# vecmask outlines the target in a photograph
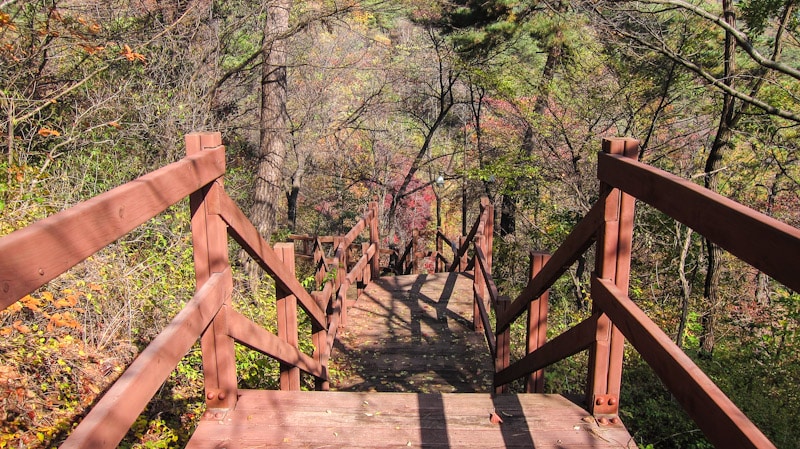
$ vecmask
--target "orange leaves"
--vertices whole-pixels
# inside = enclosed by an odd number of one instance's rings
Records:
[[[39,292],[38,297],[27,295],[4,310],[0,314],[14,314],[23,310],[29,310],[34,316],[27,315],[27,322],[32,324],[36,331],[37,321],[39,326],[44,325],[42,321],[47,320],[47,331],[51,332],[58,328],[81,329],[80,323],[73,313],[83,313],[84,309],[78,307],[82,293],[71,289],[66,289],[62,291],[63,296],[57,297],[50,291]],[[12,325],[0,328],[0,336],[8,336],[14,331],[24,334],[31,333],[31,327],[23,323],[23,320],[15,320]],[[95,291],[102,288],[96,284],[91,284],[90,288]],[[53,314],[54,309],[60,311]]]
[[[52,136],[57,137],[61,135],[58,131],[47,128],[41,128],[37,133],[39,136],[44,137],[48,137]]]
[[[90,55],[93,55],[97,53],[102,52],[105,48],[105,46],[101,45],[100,45],[79,44],[80,47]]]
[[[120,54],[126,58],[127,60],[132,62],[137,60],[143,63],[145,62],[145,58],[142,54],[134,52],[127,44],[125,44]]]
[[[55,328],[62,327],[67,327],[75,329],[80,329],[80,323],[68,312],[63,313],[56,313],[50,316],[50,320],[47,326],[47,332],[52,332]]]
[[[11,30],[16,30],[16,26],[14,25],[10,15],[2,12],[0,12],[0,28],[7,28]]]
[[[30,328],[27,326],[23,324],[21,320],[17,320],[13,323],[12,327],[19,332],[23,334],[27,334],[31,332]]]
[[[118,122],[114,121],[111,121],[107,123],[107,125],[112,127],[116,129],[120,129],[121,127],[121,126]]]
[[[19,301],[23,306],[29,309],[34,312],[41,312],[40,307],[42,304],[42,300],[35,298],[30,295],[27,295]],[[52,299],[52,294],[51,297]]]

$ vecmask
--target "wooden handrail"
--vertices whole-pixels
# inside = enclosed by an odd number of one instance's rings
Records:
[[[478,219],[474,223],[472,227],[466,237],[465,243],[460,246],[458,252],[454,257],[453,262],[447,271],[451,272],[456,271],[459,262],[461,258],[465,255],[467,250],[469,246],[469,243],[473,241],[478,231],[479,226],[480,226],[484,219],[484,215],[485,207],[484,203],[482,202],[480,207],[480,211]]]
[[[95,447],[116,447],[144,408],[212,320],[230,295],[233,287],[229,273],[215,273],[209,280],[194,296],[163,331],[147,346],[108,390],[61,446],[64,449]]]
[[[598,178],[634,196],[686,225],[739,258],[795,291],[800,291],[800,278],[797,274],[796,263],[800,248],[800,230],[749,208],[689,181],[635,161],[613,155],[600,154],[598,161]]]
[[[283,363],[298,367],[305,372],[319,378],[328,379],[327,368],[311,357],[285,342],[272,333],[257,325],[248,318],[237,312],[232,312],[228,318],[230,336],[239,343],[261,353],[269,356]]]
[[[495,386],[504,385],[529,374],[547,367],[557,362],[587,349],[594,342],[597,322],[597,316],[593,315],[547,342],[541,347],[515,362],[495,375]]]
[[[574,262],[595,242],[597,231],[603,222],[602,197],[590,210],[587,214],[576,226],[536,276],[530,280],[526,287],[512,302],[506,311],[498,315],[498,332],[503,331],[509,327],[512,322],[525,312],[530,302],[547,291],[554,282],[559,279]]]
[[[600,279],[595,276],[592,280],[592,297],[618,326],[642,357],[654,370],[675,397],[716,447],[725,448],[731,447],[744,448],[772,448],[776,447],[763,434],[714,383],[631,299],[612,283],[604,279]]]
[[[276,253],[258,232],[254,226],[228,195],[223,193],[219,198],[221,218],[229,225],[228,233],[259,265],[263,269],[272,276],[281,288],[286,288],[296,296],[301,306],[316,325],[325,326],[326,322],[325,313],[316,303],[310,295],[294,276],[290,275],[286,267],[279,259]]]
[[[622,336],[628,338],[642,357],[654,370],[712,443],[719,447],[774,448],[773,444],[752,423],[667,335],[650,320],[627,295],[628,272],[633,224],[633,197],[640,199],[689,226],[752,265],[793,289],[800,289],[800,282],[794,274],[796,253],[800,253],[800,231],[682,179],[635,161],[638,144],[629,139],[604,140],[604,151],[618,154],[599,154],[598,177],[604,183],[599,200],[507,310],[498,312],[497,333],[502,332],[562,275],[594,242],[598,240],[596,271],[592,278],[593,315],[581,323],[542,345],[505,369],[496,370],[494,385],[498,387],[542,369],[557,361],[590,348],[590,381],[586,391],[590,409],[595,415],[616,417],[621,376]]]
[[[23,228],[0,239],[0,274],[0,311],[63,273],[85,259],[222,175],[225,170],[224,147],[217,147],[183,159]]]
[[[192,215],[192,233],[197,289],[194,296],[165,329],[143,350],[70,435],[62,447],[116,447],[149,401],[200,336],[207,410],[229,409],[236,405],[237,392],[233,341],[238,342],[281,362],[281,388],[299,389],[299,369],[317,377],[317,388],[326,389],[328,377],[327,365],[337,328],[344,317],[347,286],[357,282],[362,286],[378,273],[379,240],[376,203],[372,203],[362,219],[343,237],[305,238],[314,242],[314,250],[320,250],[322,242],[338,242],[336,261],[345,261],[347,249],[361,232],[368,228],[370,244],[363,244],[363,253],[350,273],[337,272],[337,277],[326,283],[321,291],[310,295],[294,276],[294,246],[290,244],[275,245],[280,255],[260,235],[245,215],[224,191],[220,179],[225,171],[225,154],[219,133],[194,133],[186,136],[187,157],[0,239],[0,252],[15,256],[0,258],[0,311],[189,195]],[[271,333],[230,308],[233,281],[228,256],[228,234],[275,280],[278,306],[278,336]],[[312,357],[299,350],[297,339],[296,300],[310,317],[315,351]],[[327,262],[321,253],[318,269],[328,270]]]
[[[480,276],[484,282],[473,282],[474,294],[477,300],[475,302],[480,312],[479,316],[490,352],[492,358],[495,358],[497,353],[497,344],[496,337],[492,330],[491,324],[484,302],[483,291],[479,291],[485,286],[488,291],[492,305],[496,305],[498,296],[497,289],[493,282],[486,258],[482,250],[479,245],[475,245],[476,271],[480,270]],[[479,277],[476,272],[476,279]]]

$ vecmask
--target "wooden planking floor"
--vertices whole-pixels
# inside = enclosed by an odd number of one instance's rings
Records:
[[[346,391],[457,392],[489,392],[491,388],[493,363],[483,334],[472,331],[472,278],[468,275],[453,273],[382,277],[372,282],[361,297],[348,308],[346,326],[339,331],[338,340],[331,361],[334,372],[344,373],[333,379],[332,389]]]
[[[600,427],[585,410],[559,395],[490,395],[492,363],[482,334],[472,331],[472,279],[464,274],[438,274],[381,278],[372,284],[352,306],[332,359],[332,368],[350,374],[333,378],[331,392],[294,392],[241,390],[237,409],[215,417],[212,413],[203,418],[187,447],[195,449],[233,449],[281,447],[294,448],[553,448],[636,448],[623,424]],[[500,425],[489,421],[492,411],[504,421]]]
[[[236,410],[220,417],[201,421],[187,447],[193,449],[239,449],[280,447],[307,448],[526,448],[546,449],[569,448],[636,448],[623,425],[600,426],[581,408],[558,395],[529,394],[492,396],[485,393],[459,394],[446,393],[304,392],[242,390]],[[490,421],[492,411],[502,418],[503,423],[495,424]]]

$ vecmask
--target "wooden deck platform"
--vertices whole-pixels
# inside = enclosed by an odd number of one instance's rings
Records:
[[[394,391],[428,393],[487,392],[491,391],[493,363],[483,333],[472,332],[472,278],[467,275],[454,273],[431,274],[383,277],[373,281],[367,288],[361,298],[349,307],[346,327],[340,330],[331,365],[346,376],[334,379],[332,389],[343,391]]]
[[[214,419],[202,420],[187,448],[195,449],[300,448],[528,448],[545,449],[568,448],[631,448],[635,447],[623,425],[601,427],[581,408],[558,395],[541,395],[535,394],[491,396],[485,393],[457,394],[382,393],[378,392],[300,392],[243,390],[235,411]],[[503,424],[492,424],[489,414],[496,411]]]
[[[472,280],[467,274],[442,273],[416,276],[385,277],[374,281],[349,309],[346,327],[341,330],[332,362],[333,368],[347,374],[334,377],[331,392],[242,391],[235,410],[202,419],[187,448],[235,449],[276,447],[299,448],[603,448],[636,448],[623,424],[600,426],[583,408],[558,395],[523,394],[491,396],[492,363],[483,335],[471,329],[472,305]],[[491,413],[502,419],[502,423],[492,423]]]

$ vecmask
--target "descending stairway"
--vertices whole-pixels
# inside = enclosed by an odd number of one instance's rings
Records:
[[[268,447],[335,448],[605,448],[636,447],[623,424],[599,426],[583,408],[558,395],[526,394],[490,395],[492,366],[482,335],[471,330],[472,281],[469,275],[452,273],[435,274],[388,277],[375,280],[351,307],[334,358],[347,376],[332,379],[332,392],[242,391],[235,410],[204,418],[192,438],[189,448],[245,448]]]

